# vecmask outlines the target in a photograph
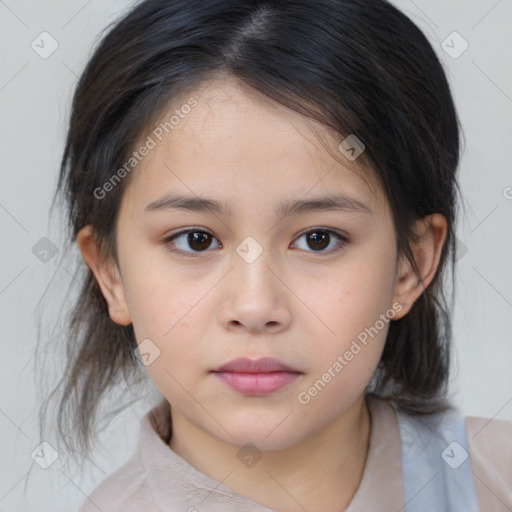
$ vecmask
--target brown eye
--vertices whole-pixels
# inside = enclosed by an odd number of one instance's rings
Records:
[[[210,246],[211,242],[211,237],[208,233],[200,232],[189,232],[187,238],[187,242],[192,249],[200,251],[206,249]]]
[[[197,256],[203,252],[209,252],[208,249],[213,248],[221,248],[220,243],[216,247],[212,247],[212,242],[218,240],[210,233],[204,230],[190,229],[172,235],[164,240],[164,243],[169,246],[170,252],[182,253],[189,256]],[[331,253],[341,249],[348,241],[346,237],[339,233],[329,229],[317,229],[306,232],[297,240],[306,239],[306,244],[298,248],[310,252],[316,252],[324,254]]]
[[[309,252],[330,253],[341,249],[348,242],[347,238],[337,232],[327,229],[315,229],[302,234],[297,240],[305,239],[305,245],[303,242],[301,247],[298,248]],[[328,247],[332,248],[325,250]]]
[[[319,232],[315,231],[308,234],[307,237],[307,242],[310,247],[315,250],[321,250],[329,245],[330,237],[329,233],[323,232]]]
[[[205,231],[197,230],[190,230],[182,231],[167,238],[164,243],[173,247],[168,249],[172,252],[181,252],[193,256],[197,253],[204,252],[211,247],[213,240],[216,240],[214,236],[210,233]]]

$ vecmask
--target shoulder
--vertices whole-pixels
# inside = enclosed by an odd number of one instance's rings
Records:
[[[138,512],[142,510],[149,512],[161,512],[161,509],[156,506],[149,481],[149,475],[145,462],[161,450],[162,435],[169,431],[169,421],[168,406],[165,402],[156,405],[142,418],[141,422],[137,449],[133,456],[123,465],[108,477],[86,498],[78,512]]]
[[[133,511],[142,509],[154,511],[146,507],[149,497],[146,475],[138,451],[131,459],[108,477],[86,498],[78,512],[98,512],[99,509],[103,512]]]
[[[512,421],[501,420],[469,416],[465,418],[469,455],[475,488],[482,510],[507,511],[512,510]]]
[[[103,481],[85,500],[78,512],[138,512],[142,510],[146,512],[162,512],[155,502],[150,482],[150,475],[147,464],[151,466],[153,459],[157,459],[161,454],[164,437],[168,435],[171,427],[170,423],[169,404],[164,401],[154,406],[141,420],[138,446],[134,455],[122,466]]]

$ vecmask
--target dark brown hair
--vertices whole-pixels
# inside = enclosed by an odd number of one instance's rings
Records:
[[[90,223],[105,253],[117,260],[115,241],[117,212],[129,175],[100,200],[95,192],[124,164],[138,141],[172,99],[219,75],[232,76],[269,98],[325,125],[341,135],[355,134],[366,146],[363,157],[378,177],[391,206],[399,254],[415,263],[410,247],[415,220],[436,212],[447,218],[448,232],[436,275],[403,319],[391,322],[382,358],[368,390],[391,401],[413,415],[446,410],[451,330],[451,308],[444,289],[443,274],[451,256],[452,272],[455,264],[456,174],[460,153],[459,124],[445,73],[429,42],[415,24],[386,0],[163,0],[145,0],[109,28],[86,66],[75,91],[57,193],[67,202],[70,224],[70,243],[74,243],[79,230]],[[87,454],[96,424],[96,412],[104,397],[119,383],[142,381],[144,373],[134,354],[136,342],[132,326],[119,326],[110,319],[106,303],[90,270],[81,261],[79,270],[84,278],[68,324],[68,368],[53,396],[59,396],[58,428],[68,446],[74,443],[65,436],[73,426],[76,445]]]

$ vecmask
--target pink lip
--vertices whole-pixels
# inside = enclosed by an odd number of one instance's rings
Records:
[[[272,393],[281,389],[296,379],[302,373],[285,365],[275,358],[264,358],[253,360],[246,358],[240,358],[231,361],[214,371],[215,375],[223,382],[233,389],[243,394],[254,395],[264,395]]]
[[[254,360],[247,358],[237,358],[227,363],[215,370],[221,372],[227,371],[228,372],[253,373],[262,373],[282,371],[289,372],[297,372],[299,371],[285,365],[277,359],[268,357],[258,358]]]

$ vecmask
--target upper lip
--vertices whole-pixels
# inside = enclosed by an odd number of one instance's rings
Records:
[[[238,358],[230,361],[213,371],[216,372],[228,372],[251,373],[261,373],[276,372],[280,371],[289,372],[302,373],[297,370],[286,365],[277,359],[269,357],[264,357],[258,359],[242,358]]]

